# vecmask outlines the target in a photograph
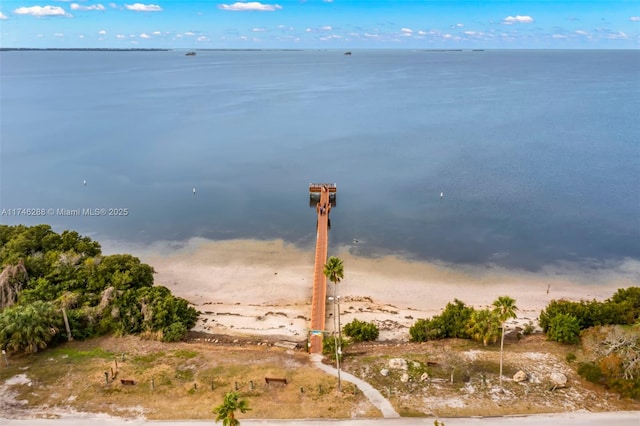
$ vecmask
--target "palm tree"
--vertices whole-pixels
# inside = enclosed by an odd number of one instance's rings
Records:
[[[217,415],[215,420],[216,422],[222,420],[224,426],[236,426],[240,425],[239,420],[235,418],[235,411],[238,410],[242,413],[245,413],[251,410],[248,405],[248,401],[243,399],[239,399],[239,392],[228,392],[225,396],[222,404],[215,408],[214,407],[213,413]]]
[[[15,305],[4,310],[0,315],[0,345],[4,349],[15,351],[23,351],[26,353],[35,353],[40,349],[44,349],[53,338],[58,331],[60,321],[58,313],[51,302],[37,301],[27,305]]]
[[[488,309],[484,309],[482,310],[474,310],[471,314],[467,327],[467,331],[472,338],[482,342],[484,346],[488,345],[489,341],[495,342],[500,332],[500,322],[496,314]]]
[[[332,256],[328,260],[324,267],[324,274],[334,285],[334,296],[333,300],[334,306],[334,330],[337,328],[338,334],[337,337],[334,331],[334,336],[336,355],[336,364],[338,372],[338,391],[341,392],[340,363],[340,354],[341,350],[340,346],[341,340],[341,334],[339,320],[339,311],[336,315],[337,285],[344,277],[344,269],[343,262],[340,258]],[[338,319],[338,324],[336,328],[336,316]]]
[[[502,331],[501,333],[500,364],[499,383],[502,387],[503,358],[503,348],[505,332],[505,324],[508,319],[515,318],[517,317],[516,312],[518,309],[515,304],[516,300],[508,296],[501,296],[492,303],[494,307],[493,312],[497,315],[500,322]]]

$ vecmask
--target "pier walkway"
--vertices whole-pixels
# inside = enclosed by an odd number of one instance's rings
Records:
[[[325,328],[326,302],[326,283],[327,279],[324,273],[324,266],[327,260],[328,248],[328,243],[329,215],[331,208],[330,194],[336,192],[336,184],[310,184],[310,193],[320,192],[319,202],[316,204],[317,220],[317,232],[314,273],[310,331],[310,343],[309,352],[313,354],[322,354],[322,341]]]

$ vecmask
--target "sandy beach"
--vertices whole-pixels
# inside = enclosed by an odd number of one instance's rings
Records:
[[[352,255],[349,246],[330,249],[329,255],[337,256],[344,260],[344,279],[338,286],[337,293],[340,297],[340,320],[343,325],[355,318],[376,323],[381,331],[380,340],[408,340],[408,328],[419,318],[431,317],[456,298],[476,308],[488,307],[498,296],[508,295],[516,299],[519,317],[511,325],[535,322],[541,310],[553,299],[586,300],[608,298],[619,288],[637,285],[640,269],[639,262],[629,261],[605,269],[579,270],[568,265],[545,269],[537,272],[515,271],[489,266],[459,266],[411,261],[397,257],[365,258]],[[134,254],[155,268],[155,284],[167,286],[173,293],[190,301],[202,314],[195,329],[212,333],[261,336],[268,335],[299,341],[306,339],[309,322],[313,277],[313,250],[299,248],[279,240],[266,241],[244,240],[213,241],[193,238],[185,243],[160,243],[133,250]],[[328,301],[326,329],[333,330],[333,305]],[[333,295],[333,284],[329,283],[328,295]]]

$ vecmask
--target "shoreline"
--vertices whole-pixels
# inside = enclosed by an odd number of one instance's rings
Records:
[[[618,289],[636,285],[640,262],[629,261],[610,271],[581,271],[569,266],[561,270],[548,268],[539,273],[515,271],[489,266],[460,266],[412,261],[393,256],[367,258],[351,255],[348,246],[330,250],[329,256],[339,256],[344,262],[344,280],[336,287],[340,299],[340,319],[342,326],[355,318],[364,321],[373,321],[380,329],[380,340],[409,340],[409,328],[417,319],[428,318],[439,313],[448,303],[458,299],[475,308],[486,308],[499,296],[508,295],[516,300],[518,318],[507,324],[521,327],[531,321],[535,326],[540,312],[553,299],[582,300],[603,300],[612,296]],[[166,286],[173,294],[189,301],[202,313],[194,330],[210,333],[250,336],[277,336],[285,339],[303,341],[307,336],[311,306],[314,253],[279,240],[231,240],[217,241],[195,238],[182,243],[166,242],[130,248],[133,254],[156,269],[155,284]],[[333,304],[327,304],[326,331],[333,331]],[[328,283],[328,295],[333,296],[333,284]]]

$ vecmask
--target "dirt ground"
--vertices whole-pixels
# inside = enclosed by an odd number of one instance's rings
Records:
[[[212,419],[212,408],[220,403],[225,393],[237,389],[253,409],[246,417],[257,418],[375,418],[381,415],[353,385],[343,383],[343,393],[338,393],[336,379],[328,376],[312,366],[301,344],[296,348],[275,338],[253,338],[194,333],[188,342],[166,344],[132,337],[99,339],[83,342],[74,342],[31,356],[11,356],[9,366],[0,368],[0,412],[7,418],[38,417],[56,418],[67,412],[85,412],[154,419]],[[383,393],[402,416],[476,416],[564,412],[581,410],[594,411],[640,410],[639,402],[623,400],[601,388],[584,381],[575,372],[575,365],[567,362],[566,355],[572,348],[545,341],[541,334],[507,341],[505,345],[503,384],[499,384],[499,345],[483,346],[472,341],[450,340],[419,344],[403,342],[384,342],[353,344],[346,351],[341,368],[365,380]],[[567,379],[566,386],[554,387],[549,378],[553,372],[563,374]],[[265,384],[264,377],[287,378],[287,385]],[[511,378],[521,369],[528,379],[518,383]],[[120,379],[135,380],[135,385],[123,385]]]

